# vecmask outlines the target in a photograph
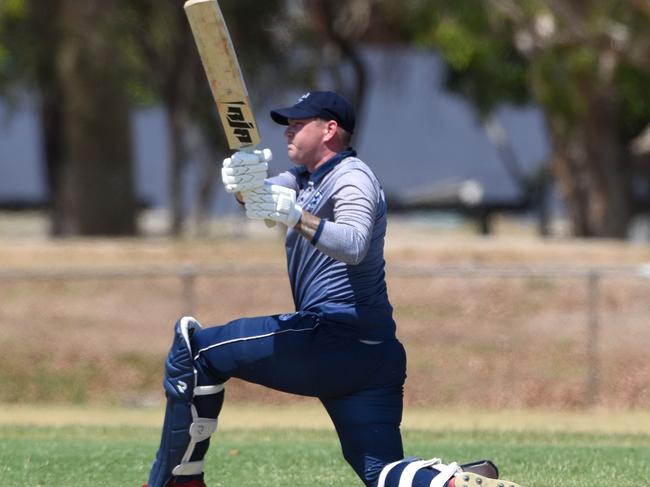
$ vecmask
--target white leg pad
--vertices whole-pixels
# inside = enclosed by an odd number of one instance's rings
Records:
[[[217,430],[217,419],[213,418],[205,418],[199,417],[195,407],[192,403],[191,410],[193,421],[189,428],[190,442],[180,464],[173,468],[172,473],[175,476],[197,475],[203,472],[204,460],[191,462],[190,460],[195,448],[196,444],[208,439]],[[216,394],[224,390],[224,384],[206,386],[195,386],[194,391],[194,396],[199,396]]]

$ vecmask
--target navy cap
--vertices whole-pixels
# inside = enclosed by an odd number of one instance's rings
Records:
[[[355,124],[355,114],[352,105],[343,97],[334,92],[328,91],[312,91],[301,96],[296,104],[290,107],[274,109],[270,112],[271,118],[277,123],[283,125],[288,125],[288,120],[293,118],[297,120],[311,118],[320,118],[326,120],[335,120],[337,124],[351,134],[353,133]]]

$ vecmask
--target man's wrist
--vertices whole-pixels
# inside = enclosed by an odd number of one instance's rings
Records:
[[[319,224],[314,235],[311,239],[310,241],[312,245],[316,245],[317,244],[319,240],[325,225],[326,220],[324,219],[320,219]]]
[[[291,214],[289,215],[287,223],[288,223],[288,226],[293,227],[300,223],[303,214],[303,210],[301,206],[296,204],[291,210]]]
[[[295,230],[303,236],[310,242],[315,243],[313,240],[316,235],[323,220],[305,210],[303,210],[299,221],[294,227]]]

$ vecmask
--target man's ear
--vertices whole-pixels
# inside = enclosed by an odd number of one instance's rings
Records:
[[[336,136],[338,125],[336,121],[332,120],[328,121],[327,121],[325,126],[323,129],[323,134],[325,138],[326,141],[329,141]]]

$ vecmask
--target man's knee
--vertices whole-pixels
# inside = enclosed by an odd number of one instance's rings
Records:
[[[190,403],[193,397],[195,382],[195,375],[194,360],[190,341],[194,333],[201,328],[199,323],[194,319],[190,317],[182,317],[175,325],[174,334],[174,338],[165,362],[165,374],[163,383],[166,395],[169,400],[175,400]]]

